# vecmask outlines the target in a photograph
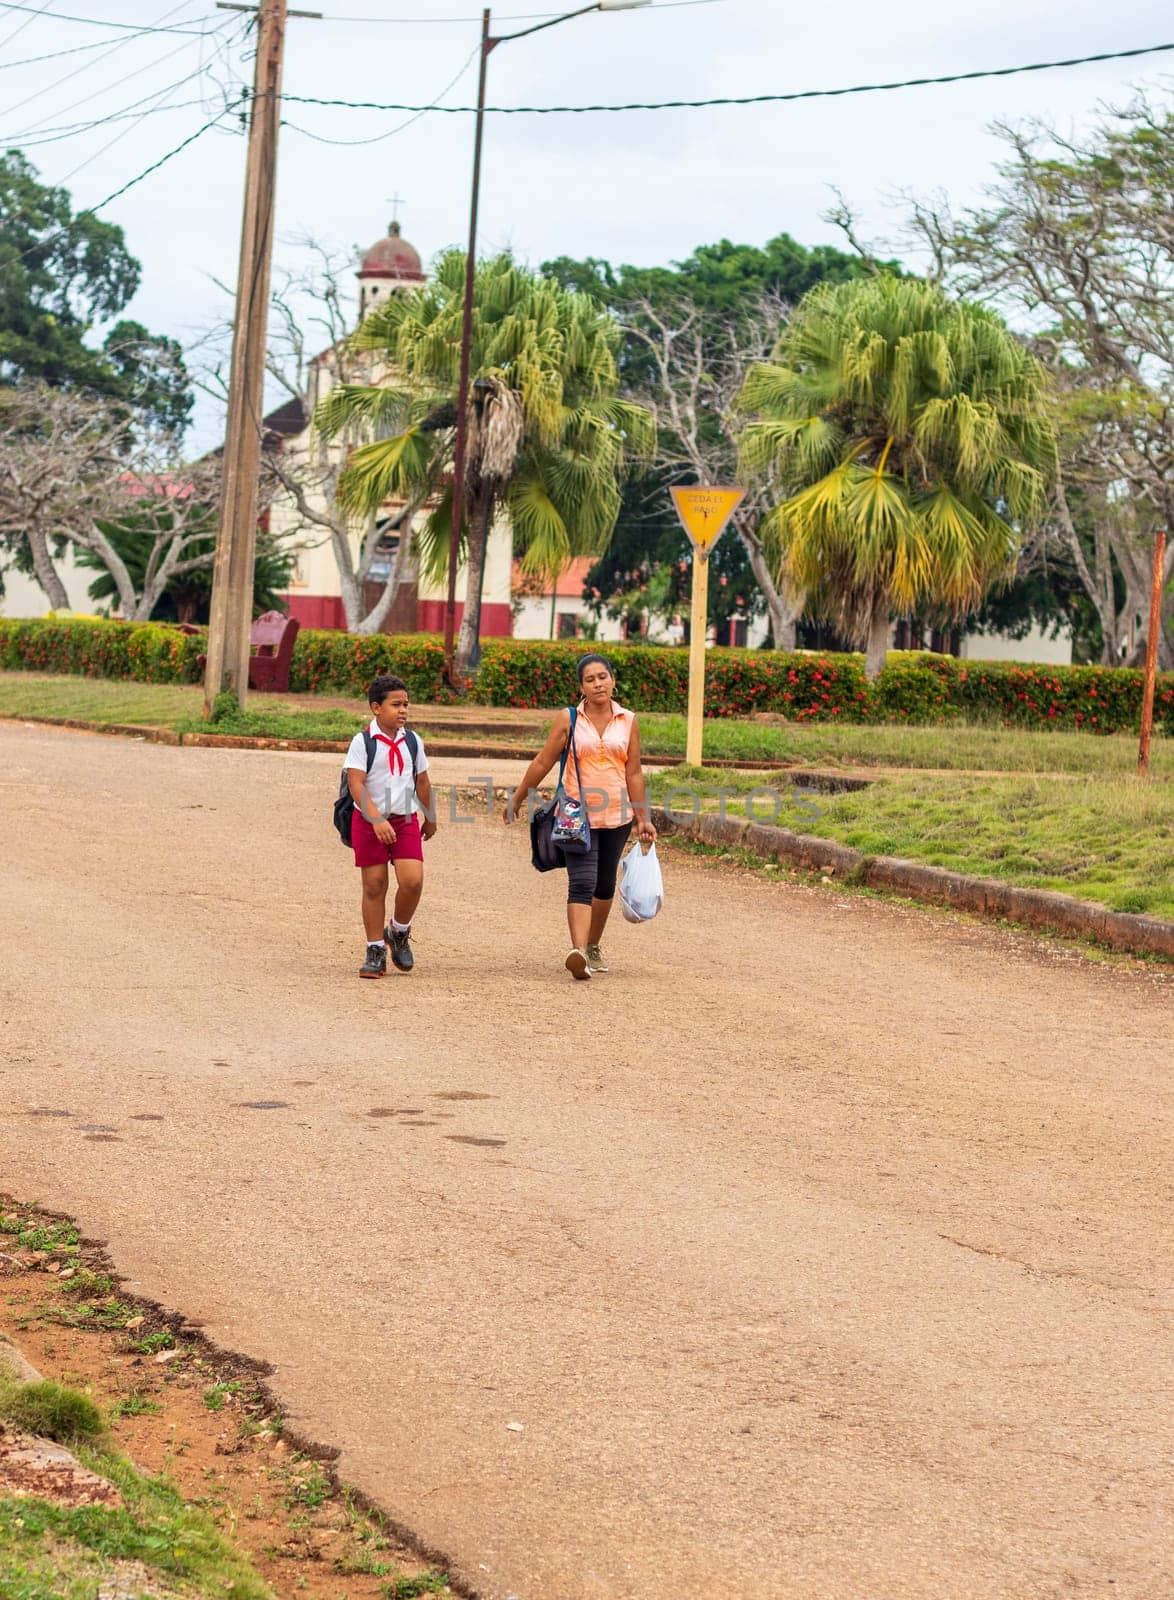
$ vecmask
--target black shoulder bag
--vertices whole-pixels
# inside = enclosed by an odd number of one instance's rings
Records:
[[[570,722],[568,740],[560,759],[559,775],[554,798],[534,811],[530,823],[532,866],[541,873],[566,867],[564,851],[555,841],[553,835],[556,816],[565,798],[563,783],[567,761],[574,744],[577,716],[576,707],[568,707]]]

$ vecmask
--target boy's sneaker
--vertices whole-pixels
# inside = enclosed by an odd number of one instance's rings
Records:
[[[585,947],[585,951],[588,967],[592,973],[605,973],[609,970],[599,944],[589,944]]]
[[[387,961],[387,952],[385,946],[381,944],[368,944],[366,956],[359,972],[360,977],[369,979],[382,978],[386,975]]]
[[[585,951],[577,947],[572,949],[566,958],[564,964],[566,968],[576,980],[590,979],[591,975],[591,969]]]
[[[390,948],[392,962],[399,971],[408,972],[414,968],[414,958],[410,943],[410,928],[402,932],[396,932],[389,922],[385,929],[386,944]]]

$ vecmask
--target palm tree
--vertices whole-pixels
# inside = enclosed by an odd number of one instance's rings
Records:
[[[620,482],[627,453],[650,451],[654,425],[644,408],[616,397],[618,327],[593,300],[523,269],[505,254],[479,264],[475,280],[471,367],[473,376],[462,518],[468,577],[457,664],[463,674],[478,643],[487,538],[499,509],[510,518],[515,553],[528,573],[556,574],[575,556],[599,554],[610,539],[620,508]],[[320,404],[315,423],[329,437],[361,438],[340,481],[340,496],[349,510],[369,515],[390,497],[431,507],[418,539],[423,569],[437,577],[445,568],[452,518],[452,462],[463,302],[464,254],[455,250],[441,257],[433,279],[421,289],[390,296],[351,337],[354,348],[371,353],[377,363],[372,384],[339,386]]]
[[[757,366],[747,376],[739,404],[752,418],[742,434],[742,457],[747,470],[770,476],[776,502],[761,527],[790,583],[808,596],[809,609],[830,617],[845,636],[867,647],[866,673],[874,678],[885,664],[890,616],[926,603],[950,618],[972,611],[992,587],[1012,577],[1023,534],[1038,516],[1055,470],[1056,446],[1046,406],[1046,382],[1042,368],[995,314],[972,304],[952,302],[940,288],[922,280],[879,277],[814,288],[800,303],[771,363]]]

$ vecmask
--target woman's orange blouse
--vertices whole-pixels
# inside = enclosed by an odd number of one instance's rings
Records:
[[[611,719],[601,736],[586,713],[583,704],[579,705],[575,733],[575,749],[581,770],[584,796],[580,795],[573,754],[569,754],[564,777],[564,786],[569,796],[584,799],[592,827],[615,828],[632,819],[632,812],[627,793],[626,771],[634,714],[613,700],[611,704]]]

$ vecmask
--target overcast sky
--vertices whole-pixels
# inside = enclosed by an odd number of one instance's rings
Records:
[[[1077,129],[1140,83],[1171,85],[1174,55],[974,83],[775,106],[488,119],[480,240],[484,250],[507,245],[533,264],[562,253],[644,264],[678,260],[699,244],[725,238],[757,244],[785,230],[807,245],[836,237],[821,217],[836,185],[860,213],[869,238],[896,240],[902,215],[897,191],[947,191],[957,204],[979,199],[998,154],[990,122],[1040,116]],[[1168,0],[990,1],[964,9],[931,0],[893,0],[884,9],[862,0],[802,7],[771,0],[660,1],[646,10],[588,15],[494,51],[489,66],[490,104],[614,102],[781,92],[948,73],[1156,44],[1174,38]],[[252,73],[246,17],[216,10],[211,0],[24,0],[30,7],[119,23],[219,30],[212,40],[165,32],[145,37],[0,7],[0,143],[24,148],[46,181],[67,185],[78,207],[95,204],[198,128]],[[465,237],[473,129],[470,116],[427,115],[401,129],[403,114],[286,104],[278,180],[278,263],[295,259],[294,237],[309,232],[340,245],[365,247],[387,229],[392,194],[400,193],[403,231],[425,258]],[[479,9],[467,0],[300,0],[326,20],[290,19],[285,92],[331,98],[419,103],[469,104],[475,97]],[[124,227],[129,247],[143,263],[143,284],[130,311],[153,329],[187,340],[223,308],[214,280],[234,277],[238,245],[245,140],[226,117],[225,131],[213,130],[101,213]],[[58,137],[53,128],[110,115],[155,94],[167,110]],[[546,14],[541,0],[506,0],[493,24],[502,33]],[[98,48],[7,70],[2,64],[100,42]],[[204,406],[193,445],[212,442],[218,418]]]

